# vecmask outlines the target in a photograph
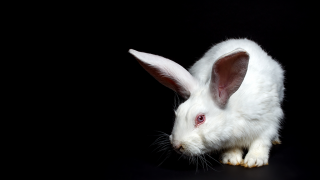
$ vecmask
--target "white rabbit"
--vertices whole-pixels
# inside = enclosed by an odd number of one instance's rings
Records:
[[[159,56],[141,52],[130,49],[129,51],[138,61],[143,67],[147,71],[161,83],[175,91],[187,100],[179,106],[175,112],[176,117],[172,133],[169,138],[171,143],[176,150],[188,156],[196,156],[216,150],[223,150],[222,159],[222,163],[233,165],[241,165],[247,167],[257,167],[268,164],[269,151],[273,143],[280,143],[278,131],[280,127],[280,122],[283,117],[283,112],[281,108],[281,103],[284,96],[284,71],[279,64],[264,52],[261,47],[251,40],[245,39],[229,39],[214,46],[199,60],[188,71],[175,62]],[[243,148],[247,148],[248,152],[243,161]]]

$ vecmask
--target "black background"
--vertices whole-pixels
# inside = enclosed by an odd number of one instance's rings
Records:
[[[79,115],[79,121],[75,120],[75,127],[79,127],[73,137],[80,142],[82,155],[86,156],[94,170],[93,176],[99,175],[99,179],[257,179],[298,179],[316,177],[319,169],[318,138],[316,92],[317,72],[317,52],[315,27],[318,21],[315,5],[291,1],[285,2],[195,1],[168,2],[162,1],[120,1],[116,3],[84,4],[72,6],[72,11],[65,25],[77,27],[69,31],[70,41],[80,47],[75,53],[79,56],[70,68],[75,71],[69,78],[70,85],[77,83],[77,88],[70,92],[79,108],[74,112]],[[137,61],[128,53],[129,49],[160,55],[176,62],[187,69],[215,44],[229,38],[248,38],[258,43],[268,54],[281,63],[285,70],[285,98],[283,105],[285,116],[280,134],[283,143],[272,147],[268,166],[249,169],[238,166],[221,165],[212,160],[210,162],[215,170],[198,167],[197,173],[195,165],[189,164],[188,159],[180,159],[174,152],[159,166],[165,156],[151,151],[157,146],[150,146],[160,131],[171,134],[174,118],[173,108],[175,94],[169,89],[159,83],[141,67]],[[211,155],[219,160],[218,153]]]

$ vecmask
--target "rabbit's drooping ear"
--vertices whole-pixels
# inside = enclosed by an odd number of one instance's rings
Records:
[[[140,52],[130,49],[129,52],[136,57],[141,66],[162,84],[178,93],[184,98],[188,98],[193,90],[197,84],[196,80],[193,77],[188,71],[178,64],[168,59],[155,55],[147,53]]]
[[[242,49],[237,49],[224,55],[217,60],[214,64],[212,68],[211,80],[210,85],[210,91],[216,103],[222,108],[226,105],[230,96],[238,90],[243,81],[247,71],[249,60],[249,54]]]

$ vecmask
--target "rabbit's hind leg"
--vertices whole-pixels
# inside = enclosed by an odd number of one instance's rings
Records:
[[[277,145],[277,144],[281,144],[281,139],[280,141],[279,136],[277,136],[272,142],[272,144]]]

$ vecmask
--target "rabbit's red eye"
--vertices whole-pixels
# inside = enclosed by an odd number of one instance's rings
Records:
[[[205,115],[201,114],[197,116],[196,119],[196,124],[195,122],[196,126],[196,127],[205,122]]]

